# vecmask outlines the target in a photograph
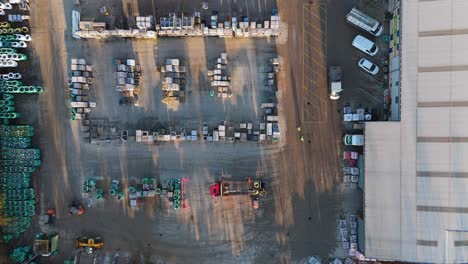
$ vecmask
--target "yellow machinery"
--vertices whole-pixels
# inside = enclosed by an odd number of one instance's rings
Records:
[[[75,243],[75,247],[78,248],[83,248],[98,249],[102,249],[104,245],[104,244],[101,238],[100,237],[92,238],[85,237],[81,237],[81,238],[76,239]]]

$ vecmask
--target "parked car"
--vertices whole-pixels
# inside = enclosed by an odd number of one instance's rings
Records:
[[[377,65],[370,61],[364,58],[363,58],[359,60],[358,65],[360,68],[369,73],[373,75],[375,75],[379,72],[379,68]]]
[[[363,146],[364,144],[364,135],[359,135],[345,134],[343,138],[343,143],[346,145],[359,146]]]
[[[374,42],[360,35],[358,35],[353,39],[352,44],[353,46],[363,52],[371,56],[375,56],[378,53],[379,49],[375,44]]]

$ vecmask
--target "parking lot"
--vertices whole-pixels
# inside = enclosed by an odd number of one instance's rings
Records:
[[[25,120],[36,125],[39,136],[37,140],[43,154],[43,165],[36,182],[42,210],[54,206],[57,210],[57,224],[51,227],[37,226],[35,231],[58,231],[61,236],[60,254],[50,259],[50,263],[59,263],[74,255],[73,240],[80,235],[100,235],[105,241],[105,248],[98,257],[101,264],[117,260],[122,263],[190,263],[195,259],[201,263],[291,263],[304,261],[312,255],[345,257],[348,253],[340,248],[337,232],[338,217],[344,210],[357,211],[361,203],[359,191],[343,191],[340,158],[342,154],[342,106],[347,102],[373,108],[380,119],[383,90],[374,79],[359,71],[356,64],[361,54],[351,46],[352,37],[360,31],[344,23],[344,15],[353,7],[353,2],[331,1],[326,4],[304,4],[300,1],[278,1],[277,6],[285,27],[285,35],[277,39],[159,38],[157,42],[145,40],[74,40],[71,36],[69,15],[74,7],[70,1],[42,4],[32,2],[32,31],[37,40],[33,44],[36,52],[34,60],[46,90],[40,97],[24,106]],[[270,58],[279,57],[281,62],[278,84],[279,110],[282,135],[280,144],[260,145],[256,143],[236,144],[212,144],[196,143],[149,145],[130,142],[123,144],[89,144],[83,139],[77,122],[70,119],[69,97],[66,85],[70,72],[70,59],[82,57],[95,66],[95,90],[97,106],[90,115],[94,118],[103,118],[118,122],[120,127],[132,132],[137,129],[150,129],[159,125],[198,127],[201,123],[228,120],[236,122],[259,122],[262,114],[259,104],[276,99],[272,89],[264,85],[266,64]],[[159,181],[180,176],[191,180],[186,189],[190,208],[175,212],[165,200],[154,200],[137,209],[129,208],[128,202],[111,199],[96,202],[79,218],[68,215],[67,208],[71,201],[80,198],[83,179],[98,178],[107,189],[114,178],[127,187],[132,180],[155,176]],[[95,2],[81,1],[82,18],[96,18],[118,27],[131,24],[132,16],[154,14],[158,16],[175,11],[193,12],[200,2],[139,0],[135,1]],[[249,198],[214,200],[209,197],[209,184],[220,177],[241,181],[249,176],[258,177],[267,183],[268,193],[259,210],[253,210]],[[188,72],[186,102],[172,108],[162,103],[161,80],[156,68],[168,58],[179,58],[187,64]],[[120,94],[115,90],[114,67],[111,61],[116,58],[135,58],[142,67],[142,87],[138,107],[119,105]],[[214,67],[214,62],[221,52],[227,52],[231,67],[233,97],[224,99],[210,96],[206,70]],[[273,1],[256,2],[208,1],[210,7],[205,18],[215,9],[223,16],[248,14],[251,18],[264,19],[276,5]],[[325,77],[327,65],[341,65],[344,70],[344,92],[339,102],[330,101]],[[97,9],[105,4],[111,13],[109,17],[100,16]],[[297,126],[301,126],[305,141],[298,140]],[[316,31],[311,36],[308,32],[310,22]]]
[[[386,8],[385,1],[361,0],[362,1],[331,2],[328,8],[338,13],[337,17],[343,19],[328,19],[328,65],[334,65],[341,66],[343,70],[343,90],[338,107],[341,121],[343,121],[344,108],[348,106],[354,114],[360,108],[371,114],[373,121],[380,121],[388,119],[384,101],[384,92],[387,80],[382,68],[387,65],[388,55],[388,44],[382,41],[382,36],[388,33],[388,24],[384,20]],[[353,7],[355,7],[381,22],[384,29],[381,37],[376,37],[345,22],[345,16]],[[351,160],[341,157],[342,161],[343,173],[356,165],[361,170],[358,183],[350,182],[350,175],[345,175],[343,180],[343,194],[360,196],[364,190],[359,189],[364,176],[362,172],[363,156],[355,160]],[[374,56],[365,54],[351,45],[356,35],[361,35],[375,43],[380,51]],[[362,203],[352,199],[343,199],[343,207],[340,216],[340,222],[355,214],[363,218]],[[380,69],[379,73],[374,76],[366,72],[358,67],[358,62],[361,58],[365,58],[376,64]],[[363,135],[363,127],[355,122],[342,122],[342,133]],[[362,155],[362,146],[344,146],[342,150],[348,153],[353,152]],[[344,252],[345,242],[337,252]],[[330,30],[337,33],[331,35]],[[349,239],[349,234],[344,236]],[[344,228],[340,226],[340,231]]]
[[[384,95],[385,83],[384,76],[382,69],[386,60],[388,60],[388,44],[382,42],[382,38],[388,31],[388,25],[384,23],[385,9],[384,1],[372,0],[367,1],[361,0],[353,4],[353,1],[335,2],[331,2],[330,8],[340,13],[339,19],[330,19],[328,29],[332,28],[337,32],[331,35],[329,29],[328,48],[328,61],[329,65],[338,65],[342,67],[344,72],[343,83],[344,90],[341,99],[343,105],[360,106],[367,108],[371,108],[374,120],[385,120],[384,109]],[[345,22],[345,16],[354,6],[381,22],[384,27],[384,31],[380,37],[374,37],[368,33],[353,26]],[[376,55],[372,57],[358,50],[351,45],[353,38],[359,34],[373,41],[379,47],[379,51]],[[366,58],[377,64],[381,70],[375,77],[360,69],[357,65],[360,58]]]

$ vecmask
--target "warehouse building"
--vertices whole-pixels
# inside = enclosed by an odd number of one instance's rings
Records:
[[[401,8],[402,29],[401,43],[400,122],[388,122],[366,123],[365,156],[365,205],[364,219],[365,225],[364,240],[360,247],[366,257],[387,260],[395,260],[430,263],[468,263],[468,21],[467,17],[468,0],[403,0]]]

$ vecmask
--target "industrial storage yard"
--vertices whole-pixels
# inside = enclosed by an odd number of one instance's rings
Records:
[[[357,68],[357,61],[362,55],[349,44],[359,30],[346,24],[344,18],[354,4],[337,1],[205,1],[154,1],[148,0],[76,1],[31,1],[29,25],[32,38],[28,64],[23,70],[29,84],[44,87],[41,94],[17,96],[15,107],[22,117],[9,124],[28,124],[35,128],[31,145],[40,149],[41,165],[30,177],[36,200],[36,211],[27,232],[11,240],[11,249],[33,244],[37,234],[58,235],[58,249],[49,256],[36,256],[37,263],[131,263],[313,263],[312,259],[358,262],[358,218],[362,218],[362,194],[359,169],[362,165],[362,146],[343,146],[343,134],[362,134],[361,120],[385,120],[389,116],[382,85],[382,75],[372,76]],[[162,31],[160,18],[174,15],[198,18],[207,28]],[[330,100],[327,77],[329,65],[340,65],[344,70],[341,101]],[[358,6],[376,16],[385,11],[376,1],[359,1]],[[241,24],[245,16],[256,24]],[[234,30],[232,17],[236,17],[239,31]],[[348,116],[355,122],[344,122]],[[213,15],[219,20],[213,24]]]

